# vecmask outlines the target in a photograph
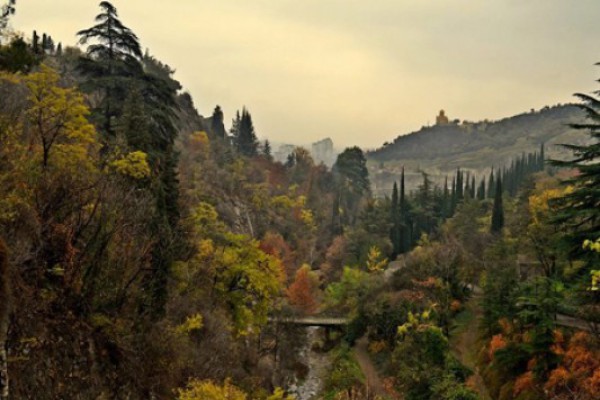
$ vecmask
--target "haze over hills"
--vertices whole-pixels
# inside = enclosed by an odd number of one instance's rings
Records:
[[[478,122],[451,120],[444,116],[438,116],[437,124],[406,135],[399,136],[393,141],[367,154],[369,167],[374,193],[378,195],[388,194],[391,190],[394,181],[399,179],[402,167],[405,168],[407,187],[414,190],[422,180],[421,171],[427,172],[435,182],[442,183],[445,177],[458,168],[464,169],[480,177],[493,167],[498,168],[509,165],[512,159],[523,153],[537,150],[544,143],[547,158],[565,158],[570,153],[557,145],[563,143],[585,143],[590,139],[585,133],[573,129],[568,125],[583,120],[584,114],[580,109],[572,105],[558,105],[521,114],[495,121],[486,120]]]

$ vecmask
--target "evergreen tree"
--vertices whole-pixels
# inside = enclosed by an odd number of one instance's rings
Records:
[[[41,53],[40,46],[40,39],[38,33],[37,35],[37,31],[34,30],[33,32],[32,41],[32,47],[34,54],[39,54]]]
[[[470,197],[473,199],[475,199],[476,193],[475,176],[473,175],[471,178],[471,183],[469,188],[470,190]]]
[[[258,155],[258,142],[253,123],[251,115],[245,107],[242,111],[238,129],[236,147],[238,152],[243,155],[251,157]]]
[[[500,233],[504,225],[504,215],[502,197],[503,193],[501,179],[497,179],[496,184],[494,201],[492,213],[491,232],[494,233]]]
[[[459,169],[458,168],[456,175],[456,193],[457,203],[464,199],[464,176],[463,172]]]
[[[210,127],[212,134],[219,138],[225,139],[226,135],[226,132],[224,124],[224,116],[221,108],[218,104],[214,110],[212,115],[211,122],[211,127]]]
[[[236,111],[236,115],[232,120],[232,124],[230,130],[230,136],[232,143],[237,150],[237,145],[240,127],[241,121],[241,116],[239,111],[240,110]]]
[[[451,202],[450,193],[448,187],[448,178],[446,175],[443,190],[442,201],[441,216],[444,220],[450,217],[451,215],[450,211],[451,209]]]
[[[272,160],[273,159],[272,155],[272,151],[270,143],[268,139],[267,138],[264,142],[263,149],[263,154],[268,160]]]
[[[591,138],[590,143],[585,145],[567,144],[562,146],[573,152],[574,159],[566,161],[551,160],[552,165],[577,170],[578,174],[565,182],[575,189],[557,202],[558,210],[555,220],[556,223],[566,226],[570,233],[570,238],[574,249],[580,249],[583,241],[587,239],[594,240],[600,237],[600,99],[591,95],[579,93],[575,95],[583,102],[577,106],[587,114],[587,119],[585,123],[570,125],[575,129],[588,131]]]
[[[484,200],[486,196],[485,177],[481,180],[479,187],[478,185],[478,187],[476,196],[478,200]]]
[[[112,120],[119,117],[123,102],[127,96],[128,80],[142,73],[141,59],[142,53],[138,37],[118,19],[117,10],[112,4],[103,0],[100,4],[101,12],[96,18],[98,24],[88,29],[82,30],[77,33],[80,44],[88,44],[91,40],[94,43],[87,47],[87,57],[80,59],[79,69],[90,78],[84,88],[103,91],[104,95],[99,108],[95,110],[105,134],[109,137],[114,137],[115,131]]]
[[[494,170],[493,167],[489,176],[488,186],[487,197],[491,199],[495,197],[495,192],[496,186],[494,174]]]
[[[393,247],[392,260],[399,254],[401,250],[400,235],[400,215],[399,202],[398,187],[396,182],[394,182],[393,187],[391,202],[390,213],[390,218],[392,226],[390,230],[390,240]]]
[[[450,210],[452,216],[455,213],[458,201],[457,195],[456,184],[456,177],[453,177],[452,183],[451,194],[451,206]]]

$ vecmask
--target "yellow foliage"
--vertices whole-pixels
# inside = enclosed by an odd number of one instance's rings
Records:
[[[573,191],[573,187],[569,186],[563,189],[561,188],[547,188],[538,193],[534,194],[529,197],[529,209],[535,224],[540,224],[542,219],[550,212],[550,202],[554,199],[563,197]]]
[[[286,396],[284,390],[278,387],[277,387],[272,395],[268,396],[266,400],[295,400],[295,397],[290,395]]]
[[[179,389],[177,400],[247,400],[247,395],[242,391],[231,383],[231,379],[226,379],[222,386],[216,384],[209,380],[203,381],[194,380],[189,383],[186,389]]]
[[[381,252],[377,246],[372,246],[369,250],[367,261],[367,270],[370,272],[379,272],[383,270],[387,266],[388,262],[387,258],[382,258]]]
[[[109,166],[121,175],[132,177],[131,178],[140,180],[150,176],[150,168],[147,159],[147,154],[140,151],[134,151],[117,160],[111,162]]]
[[[82,176],[91,174],[95,169],[90,152],[98,146],[95,129],[87,119],[89,111],[84,102],[83,96],[74,88],[64,88],[59,86],[59,74],[47,65],[42,65],[40,71],[27,76],[23,79],[29,91],[28,98],[32,106],[27,110],[27,115],[32,134],[30,149],[41,162],[44,169],[50,165],[63,169],[68,169],[72,175],[78,174]]]
[[[202,329],[203,325],[203,318],[201,314],[194,314],[194,315],[187,317],[186,321],[182,324],[176,327],[175,330],[177,333],[184,334],[188,334],[195,331]]]

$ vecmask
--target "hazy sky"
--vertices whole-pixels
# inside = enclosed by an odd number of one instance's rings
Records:
[[[246,105],[252,113],[259,137],[281,142],[304,144],[329,136],[337,146],[358,145],[370,148],[433,122],[438,111],[443,108],[450,118],[474,120],[500,118],[547,105],[572,101],[571,93],[596,91],[600,69],[592,65],[600,59],[600,2],[595,0],[204,0],[113,0],[122,21],[139,35],[143,47],[178,71],[175,76],[192,95],[201,114],[209,116],[217,103],[223,107],[228,125],[236,109]],[[91,26],[100,0],[17,0],[17,14],[12,21],[12,27],[28,34],[34,29],[50,33],[56,41],[74,45],[76,31]]]

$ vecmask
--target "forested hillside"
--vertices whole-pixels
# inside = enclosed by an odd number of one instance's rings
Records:
[[[475,135],[474,147],[514,141],[509,163],[501,166],[486,159],[486,173],[475,176],[460,157],[453,161],[447,179],[437,181],[421,170],[414,190],[409,189],[403,168],[392,182],[389,196],[375,196],[364,152],[356,146],[341,151],[332,168],[314,162],[307,150],[297,147],[284,164],[273,160],[269,143],[259,143],[250,107],[227,111],[216,105],[204,119],[168,64],[142,49],[142,41],[110,2],[101,1],[98,15],[78,32],[79,47],[64,47],[48,33],[16,34],[6,26],[19,4],[12,0],[1,7],[0,28],[0,399],[355,400],[471,400],[492,398],[500,400],[596,399],[600,391],[599,292],[600,238],[599,101],[581,94],[579,107],[560,107],[517,118],[551,121],[548,126],[561,127],[580,114],[589,116],[571,127],[564,159],[558,162],[541,142],[554,134],[517,135],[515,127],[506,141],[498,127],[460,135]],[[432,136],[462,129],[453,126],[428,130]],[[506,120],[497,126],[530,124]],[[229,125],[224,117],[226,111],[235,116]]]
[[[405,168],[410,189],[416,186],[420,169],[427,172],[435,182],[441,183],[446,176],[459,167],[479,176],[489,173],[491,167],[500,168],[509,165],[511,161],[521,154],[536,150],[540,145],[544,143],[549,158],[564,159],[569,153],[559,145],[566,143],[585,143],[589,140],[586,135],[570,127],[569,124],[583,121],[584,115],[575,105],[559,105],[494,121],[469,122],[456,120],[447,124],[424,127],[419,131],[397,137],[394,141],[368,153],[369,167],[377,194],[389,194],[394,180],[398,180],[401,168]]]

